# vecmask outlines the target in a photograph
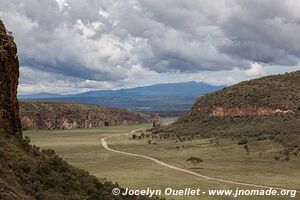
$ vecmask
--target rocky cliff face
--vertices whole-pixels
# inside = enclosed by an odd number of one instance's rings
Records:
[[[300,71],[292,73],[265,77],[259,79],[243,82],[216,92],[200,97],[196,103],[192,106],[191,112],[195,113],[199,112],[208,114],[211,116],[221,117],[228,116],[236,117],[241,116],[266,116],[280,113],[283,114],[292,114],[297,112],[300,108]]]
[[[211,110],[210,111],[210,116],[219,117],[223,117],[228,116],[233,117],[252,116],[266,116],[276,114],[285,114],[290,113],[288,114],[293,114],[296,112],[292,110],[274,109],[276,108],[264,107],[260,107],[248,105],[248,106],[243,105],[243,106],[228,107],[224,106],[212,106]]]
[[[203,104],[203,102],[201,103],[197,103],[199,104],[193,106],[192,110],[189,112],[195,113],[200,112],[208,114],[213,117],[224,117],[228,116],[233,117],[254,116],[265,116],[277,114],[295,114],[296,110],[294,110],[286,108],[273,108],[269,106],[265,105],[246,105],[242,103],[239,105],[235,105],[209,104]]]
[[[84,104],[76,103],[54,102],[32,101],[21,101],[20,106],[20,115],[23,129],[60,129],[83,128],[90,128],[102,126],[129,125],[137,124],[146,123],[150,122],[150,117],[146,115],[140,113],[136,113],[130,112],[124,109],[109,108],[97,105]]]
[[[48,199],[89,199],[134,200],[148,200],[148,198],[133,196],[116,196],[111,193],[112,189],[120,186],[107,181],[99,181],[99,179],[82,170],[74,168],[61,159],[53,150],[47,150],[39,151],[38,147],[30,145],[27,139],[21,139],[21,124],[18,115],[18,102],[16,98],[19,71],[16,46],[11,36],[7,35],[4,25],[0,19],[0,200],[25,200]],[[77,112],[68,110],[71,114]],[[125,190],[121,188],[121,191]]]
[[[1,20],[0,21],[0,128],[5,130],[10,133],[21,137],[21,125],[19,117],[19,107],[18,102],[16,97],[18,84],[19,72],[19,63],[18,61],[16,44],[14,43],[13,38],[10,34],[8,34]]]
[[[181,117],[174,123],[166,127],[161,128],[160,132],[165,133],[173,133],[179,135],[197,135],[206,137],[217,136],[228,136],[232,137],[268,135],[276,141],[283,143],[285,145],[293,147],[299,147],[300,141],[300,71],[279,75],[263,77],[263,78],[242,82],[233,86],[200,97],[195,103],[190,111]]]

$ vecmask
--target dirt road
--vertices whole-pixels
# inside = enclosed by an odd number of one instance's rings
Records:
[[[189,170],[181,168],[171,165],[159,160],[152,157],[143,155],[126,152],[121,151],[112,149],[108,146],[106,139],[107,139],[111,136],[109,136],[101,139],[101,143],[104,148],[109,151],[121,154],[137,157],[139,157],[153,161],[155,163],[171,169],[179,171],[190,175],[208,180],[211,180],[226,183],[234,184],[238,185],[254,187],[267,189],[274,188],[272,189],[283,190],[295,190],[293,189],[284,188],[269,186],[265,185],[261,185],[250,183],[236,181],[221,179],[199,174]],[[136,131],[132,131],[130,134],[135,132]],[[300,191],[297,191],[297,193],[300,193]]]

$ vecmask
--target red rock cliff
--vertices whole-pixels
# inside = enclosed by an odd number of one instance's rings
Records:
[[[18,101],[16,97],[18,84],[19,72],[19,64],[17,54],[17,49],[16,45],[13,40],[13,37],[8,34],[1,20],[0,21],[0,128],[18,136],[21,136],[21,125],[19,117],[19,108]]]
[[[124,109],[111,108],[103,107],[105,106],[87,104],[49,101],[20,101],[20,116],[22,124],[22,127],[24,130],[29,129],[57,129],[86,128],[90,128],[102,126],[128,125],[132,125],[150,122],[150,117],[144,114],[140,113],[136,113],[130,112]]]

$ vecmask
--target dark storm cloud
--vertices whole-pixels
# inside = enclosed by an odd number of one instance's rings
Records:
[[[100,82],[110,82],[119,85],[127,81],[133,81],[144,75],[156,73],[162,74],[177,73],[196,73],[204,71],[220,71],[237,69],[246,70],[256,62],[265,65],[294,66],[299,64],[300,48],[299,44],[300,40],[300,7],[297,0],[288,0],[284,1],[274,0],[219,0],[215,1],[199,0],[126,0],[122,1],[114,0],[25,0],[0,0],[0,15],[14,35],[18,45],[21,64],[31,69],[35,69],[45,73],[59,74],[70,81],[85,80]]]
[[[255,1],[237,1],[238,8],[233,11],[232,16],[224,23],[223,23],[221,28],[226,35],[233,35],[242,41],[253,41],[255,44],[254,48],[235,48],[225,47],[219,50],[225,53],[244,59],[251,61],[260,62],[271,64],[284,65],[295,65],[299,63],[300,48],[299,44],[300,40],[299,36],[300,30],[300,25],[299,23],[300,17],[299,13],[300,9],[299,3],[296,1],[263,0],[265,1],[253,0]]]

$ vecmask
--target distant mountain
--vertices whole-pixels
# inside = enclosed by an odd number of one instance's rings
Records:
[[[79,94],[63,95],[47,93],[24,95],[19,95],[19,99],[26,100],[57,100],[73,102],[100,104],[107,106],[124,108],[135,111],[153,112],[154,111],[185,111],[189,109],[192,104],[197,98],[199,96],[224,88],[224,86],[214,86],[203,83],[193,82],[184,82],[180,83],[173,83],[161,84],[127,89],[113,90],[107,90],[91,91]]]
[[[79,97],[80,96],[89,97],[110,96],[110,97],[115,96],[129,96],[133,95],[144,96],[162,96],[169,95],[167,96],[174,95],[188,95],[203,94],[223,88],[224,87],[218,87],[210,85],[204,83],[190,82],[185,82],[181,83],[174,83],[160,84],[142,87],[133,88],[129,89],[111,90],[93,91],[92,91],[80,94],[75,96]]]
[[[21,99],[37,99],[52,98],[60,98],[63,96],[58,94],[52,93],[37,93],[39,94],[34,94],[22,95],[18,95],[18,98]]]

